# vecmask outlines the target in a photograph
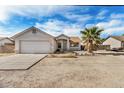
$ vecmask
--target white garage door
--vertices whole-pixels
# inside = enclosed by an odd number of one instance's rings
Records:
[[[41,41],[33,40],[35,41],[29,40],[25,40],[27,41],[21,41],[21,45],[20,50],[21,53],[49,53],[50,51],[50,43],[47,41]]]

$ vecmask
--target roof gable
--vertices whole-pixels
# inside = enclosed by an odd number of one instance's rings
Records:
[[[64,37],[67,38],[71,38],[69,37],[64,34],[60,34],[60,35],[55,38],[59,38]]]
[[[13,38],[14,39],[21,36],[22,35],[35,29],[35,30],[39,31],[39,32],[51,37],[54,38],[53,36],[43,31],[42,31],[39,29],[33,26],[29,28],[19,33],[18,33],[10,38]]]

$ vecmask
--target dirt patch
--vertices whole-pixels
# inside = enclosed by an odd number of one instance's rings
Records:
[[[0,87],[17,87],[21,88],[26,87],[31,87],[44,88],[42,87],[49,88],[90,88],[94,87],[110,88],[117,88],[124,87],[124,56],[80,56],[77,58],[46,58],[28,70],[22,71],[0,71]]]

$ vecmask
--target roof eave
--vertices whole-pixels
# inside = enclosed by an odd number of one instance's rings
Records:
[[[25,33],[29,31],[31,31],[29,30],[34,28],[38,30],[38,31],[42,31],[42,33],[44,33],[48,35],[52,38],[56,38],[55,37],[41,30],[40,29],[33,26],[29,28],[24,30],[23,31],[18,33],[10,38],[15,39]]]

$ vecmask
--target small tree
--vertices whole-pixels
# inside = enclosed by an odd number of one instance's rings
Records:
[[[93,51],[94,47],[98,45],[100,42],[101,44],[101,40],[100,35],[103,30],[103,29],[98,28],[100,27],[95,26],[91,28],[85,28],[84,31],[81,31],[83,41],[85,42],[83,42],[85,45],[85,49],[86,49],[88,53],[93,53]]]

